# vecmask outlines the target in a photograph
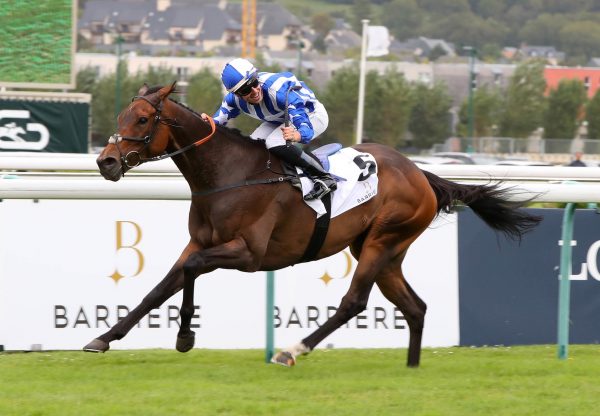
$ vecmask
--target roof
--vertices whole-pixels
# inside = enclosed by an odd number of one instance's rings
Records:
[[[326,36],[324,40],[328,48],[333,48],[346,49],[360,47],[362,42],[362,36],[353,31],[351,27],[344,19],[334,18],[335,26]]]
[[[553,46],[539,46],[525,45],[520,48],[520,52],[524,55],[530,57],[534,57],[555,58],[560,61],[564,60],[566,56],[564,52],[559,51]]]
[[[259,3],[257,6],[257,30],[262,36],[274,35],[278,35],[282,33],[284,28],[291,26],[301,26],[302,22],[295,16],[282,6],[278,4],[270,3]],[[238,22],[241,22],[241,4],[237,3],[235,4],[227,4],[225,11],[234,19]]]
[[[600,67],[600,58],[596,57],[591,57],[588,63],[588,66],[593,67]]]
[[[91,0],[86,3],[79,21],[79,27],[84,27],[94,22],[132,22],[141,23],[149,14],[155,10],[155,3],[144,0]]]
[[[421,36],[417,38],[410,38],[403,42],[399,42],[394,44],[399,51],[403,51],[420,52],[421,55],[429,55],[429,53],[437,47],[444,51],[445,55],[455,55],[455,49],[453,44],[441,39],[434,39]]]
[[[157,12],[148,18],[147,28],[152,39],[164,39],[168,38],[168,30],[173,27],[186,28],[195,28],[202,25],[201,38],[205,40],[217,40],[222,38],[224,31],[229,29],[240,30],[240,25],[225,12],[215,5],[186,5],[178,4],[170,7],[163,12]]]

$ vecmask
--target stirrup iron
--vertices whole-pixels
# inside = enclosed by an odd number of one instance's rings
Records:
[[[337,185],[333,179],[333,184],[329,185],[323,180],[318,178],[314,178],[314,185],[312,190],[304,196],[304,200],[308,201],[313,200],[320,199],[337,188]]]

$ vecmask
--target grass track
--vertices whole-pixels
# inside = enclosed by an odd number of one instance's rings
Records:
[[[253,415],[495,415],[597,415],[600,408],[600,346],[571,346],[569,361],[557,361],[555,346],[505,348],[445,348],[424,350],[421,369],[405,368],[406,350],[317,350],[307,357],[301,357],[297,366],[291,369],[264,363],[264,352],[259,350],[194,350],[186,354],[165,350],[111,351],[100,355],[78,352],[0,353],[0,415]]]

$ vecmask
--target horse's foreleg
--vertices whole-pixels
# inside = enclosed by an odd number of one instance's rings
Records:
[[[93,352],[104,352],[108,350],[110,342],[124,337],[131,329],[135,325],[146,315],[153,309],[159,306],[183,287],[183,273],[180,265],[176,264],[162,281],[154,288],[147,295],[138,306],[129,312],[127,316],[122,319],[108,331],[92,341],[84,347],[84,351]]]
[[[244,239],[240,237],[221,245],[198,251],[191,254],[186,260],[183,266],[184,283],[183,292],[183,297],[181,309],[181,326],[177,338],[176,349],[181,352],[186,352],[193,348],[195,339],[195,335],[191,328],[191,320],[194,310],[194,281],[201,274],[207,273],[218,268],[235,269],[247,271],[255,271],[258,267],[258,257],[254,255],[249,249]]]
[[[129,312],[127,316],[122,319],[108,331],[92,341],[84,347],[84,351],[95,352],[104,352],[108,350],[110,342],[122,338],[146,315],[153,309],[159,306],[176,293],[184,286],[183,269],[182,265],[190,253],[198,250],[198,246],[190,242],[186,247],[175,264],[168,273],[165,278],[148,293],[139,305]]]
[[[193,254],[186,262],[183,269],[184,275],[183,297],[180,311],[181,323],[180,329],[177,336],[176,347],[177,351],[182,352],[186,352],[193,348],[195,341],[195,333],[191,329],[191,321],[194,310],[194,286],[196,277],[201,273],[200,269],[195,263]]]

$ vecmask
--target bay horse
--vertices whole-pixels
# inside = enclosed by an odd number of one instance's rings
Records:
[[[148,88],[145,84],[118,117],[118,129],[96,160],[104,179],[118,181],[131,168],[141,163],[171,157],[188,183],[192,194],[188,225],[189,241],[167,275],[125,318],[83,348],[87,351],[106,352],[111,341],[123,338],[140,319],[182,289],[181,325],[177,335],[176,350],[186,353],[193,347],[195,333],[189,329],[194,307],[193,303],[194,281],[200,275],[221,268],[250,272],[276,270],[301,262],[316,220],[314,211],[303,202],[301,193],[285,182],[274,179],[281,169],[280,161],[268,152],[263,143],[244,137],[239,131],[204,121],[199,114],[169,97],[176,87],[174,82],[171,86]],[[295,365],[297,356],[309,353],[330,334],[365,309],[373,285],[377,285],[385,297],[401,311],[409,326],[408,366],[419,366],[426,305],[408,284],[402,270],[402,264],[410,246],[428,227],[439,213],[452,211],[460,201],[468,206],[493,229],[517,241],[541,220],[521,209],[524,203],[509,200],[510,189],[499,187],[499,183],[480,185],[457,184],[422,170],[400,153],[384,145],[370,143],[354,146],[358,151],[370,153],[377,161],[379,185],[376,197],[332,219],[324,242],[314,259],[327,257],[348,247],[358,263],[349,288],[334,315],[298,344],[280,351],[273,357],[273,362],[289,366]]]

